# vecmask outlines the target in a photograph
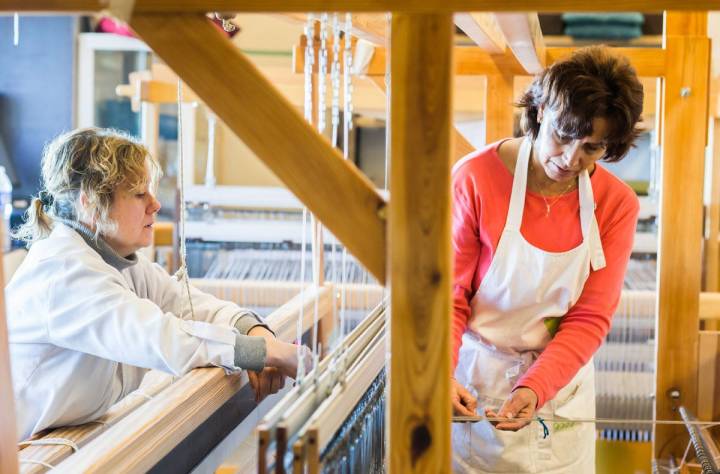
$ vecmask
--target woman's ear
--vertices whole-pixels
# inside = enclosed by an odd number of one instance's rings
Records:
[[[542,122],[542,120],[544,113],[544,105],[539,105],[541,106],[538,106],[537,118],[537,122],[538,124]]]

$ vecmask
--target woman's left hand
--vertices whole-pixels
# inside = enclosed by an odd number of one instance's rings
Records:
[[[538,397],[532,389],[525,387],[519,387],[511,393],[500,409],[496,412],[488,408],[485,409],[485,415],[489,418],[507,418],[507,421],[497,421],[491,422],[498,430],[513,431],[517,431],[530,423],[533,419],[536,408]]]

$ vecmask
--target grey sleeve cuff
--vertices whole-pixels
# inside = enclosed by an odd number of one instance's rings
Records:
[[[257,326],[261,326],[269,330],[274,336],[274,332],[267,326],[262,318],[254,312],[249,310],[245,310],[234,323],[234,327],[237,329],[239,333],[243,335],[247,335],[249,331],[253,328]]]
[[[236,337],[234,357],[234,362],[237,367],[246,370],[260,371],[265,367],[266,353],[266,342],[264,338],[260,337],[255,337],[237,334]]]

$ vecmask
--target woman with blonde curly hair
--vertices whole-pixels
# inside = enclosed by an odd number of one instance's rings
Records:
[[[86,128],[60,135],[45,147],[42,163],[43,190],[31,203],[26,222],[14,236],[25,241],[30,251],[6,288],[11,363],[18,424],[18,436],[21,440],[43,429],[88,422],[104,414],[110,406],[138,387],[148,368],[179,375],[199,366],[221,366],[229,373],[247,369],[258,399],[283,387],[285,376],[294,377],[297,369],[297,346],[277,341],[259,316],[252,312],[192,288],[192,312],[183,285],[137,251],[152,244],[154,220],[160,206],[152,191],[159,167],[145,148],[131,138],[114,130]]]

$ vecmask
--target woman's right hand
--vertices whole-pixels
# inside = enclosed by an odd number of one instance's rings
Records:
[[[275,367],[279,369],[285,376],[295,379],[297,375],[298,365],[298,345],[282,342],[274,338],[268,338],[266,341],[266,366]],[[300,358],[305,365],[305,373],[309,372],[312,367],[312,357],[309,349],[305,346],[300,346]]]
[[[454,414],[462,416],[477,416],[476,409],[477,411],[477,401],[465,387],[452,377],[451,379],[450,389],[451,391],[451,400]]]

